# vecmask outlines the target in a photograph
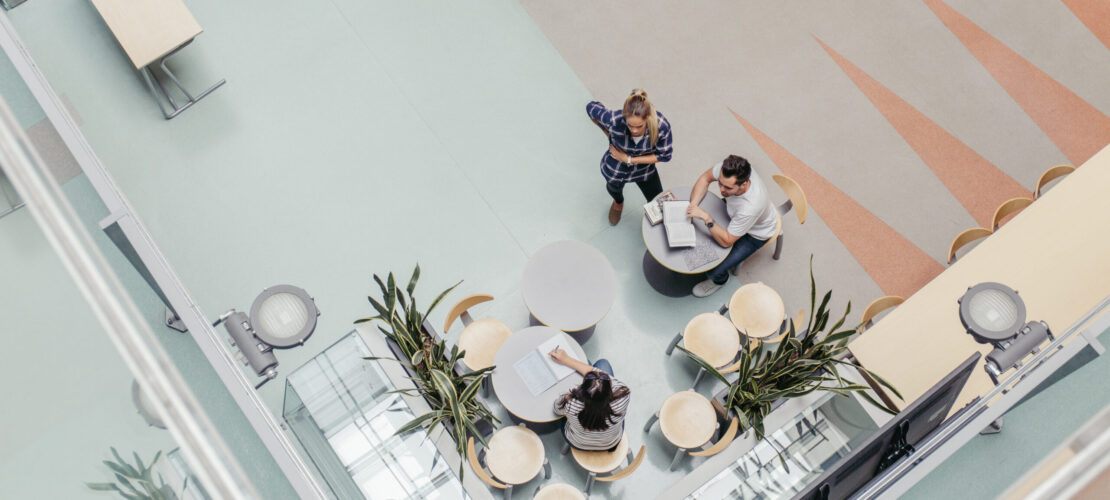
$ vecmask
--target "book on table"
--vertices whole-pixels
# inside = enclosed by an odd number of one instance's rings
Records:
[[[688,201],[668,201],[663,203],[663,223],[666,231],[668,243],[670,247],[694,247],[696,244],[696,233],[693,222],[687,216],[686,211],[689,205]]]
[[[664,202],[669,201],[677,200],[677,196],[670,191],[666,191],[652,200],[646,203],[643,207],[647,218],[651,225],[655,225],[659,223],[663,220],[663,214],[662,209]]]
[[[556,335],[528,352],[520,359],[514,363],[514,368],[531,394],[535,397],[576,371],[574,369],[558,363],[551,358],[549,353],[560,347],[572,357],[579,359],[571,350],[566,348],[568,341],[562,335]]]

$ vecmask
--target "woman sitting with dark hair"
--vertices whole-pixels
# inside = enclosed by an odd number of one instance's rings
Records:
[[[601,358],[592,366],[575,359],[559,348],[549,354],[557,362],[578,371],[584,377],[580,386],[573,389],[555,402],[554,413],[565,416],[564,435],[569,444],[574,448],[590,451],[614,451],[623,436],[624,420],[630,399],[630,389],[613,377],[613,369],[607,360]]]

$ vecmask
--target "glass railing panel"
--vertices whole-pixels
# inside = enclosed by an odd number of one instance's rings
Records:
[[[0,169],[27,207],[0,219],[0,331],[6,344],[0,352],[0,380],[5,398],[0,423],[0,498],[105,498],[105,491],[152,497],[148,484],[170,498],[205,498],[198,488],[187,488],[186,477],[219,498],[249,498],[258,496],[200,407],[95,244],[24,131],[5,103],[0,99]],[[139,397],[133,397],[133,380],[139,381]],[[3,71],[0,78],[9,80],[15,76]],[[187,459],[173,463],[169,455]]]
[[[462,485],[426,432],[419,430],[400,436],[395,435],[396,430],[415,417],[381,368],[379,361],[362,359],[371,352],[360,336],[353,332],[289,375],[287,382],[285,419],[337,496],[348,498],[343,494],[352,484],[365,498],[466,498]]]
[[[827,394],[797,415],[785,425],[771,433],[687,498],[701,500],[734,499],[770,500],[791,498],[875,431],[877,427],[856,399]]]

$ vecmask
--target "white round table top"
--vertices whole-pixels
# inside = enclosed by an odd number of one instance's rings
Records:
[[[513,485],[526,483],[535,478],[542,468],[545,456],[544,447],[542,442],[536,433],[521,425],[515,425],[500,429],[490,438],[486,453],[486,463],[490,471],[499,480]]]
[[[687,390],[673,394],[665,400],[659,414],[659,421],[661,430],[668,441],[681,448],[688,449],[698,448],[706,443],[712,438],[717,423],[716,414],[709,400],[704,396],[692,390]]]
[[[494,364],[495,356],[501,345],[512,333],[511,329],[501,321],[490,318],[483,318],[474,321],[461,332],[458,342],[459,349],[465,351],[463,360],[467,367],[474,370],[485,368]]]
[[[581,450],[572,447],[571,452],[574,459],[583,469],[596,474],[603,474],[615,470],[621,464],[628,453],[629,446],[627,432],[625,432],[616,450],[612,452],[604,451],[589,451]]]
[[[671,248],[667,242],[666,233],[662,222],[652,225],[645,213],[641,218],[641,232],[646,247],[651,256],[664,267],[674,272],[682,274],[697,274],[711,270],[721,263],[732,249],[715,244],[706,247],[716,255],[713,260],[699,267],[691,268],[686,262],[685,254],[694,250],[687,248]],[[698,206],[710,213],[717,225],[727,226],[730,220],[725,203],[720,197],[713,193],[707,193]],[[669,189],[680,200],[689,200],[692,188],[688,186]],[[712,238],[702,222],[695,220],[694,224],[698,239],[707,238]]]
[[[526,265],[522,280],[521,293],[526,306],[533,316],[543,324],[560,330],[572,332],[584,330],[595,325],[607,314],[616,297],[617,283],[614,269],[606,257],[599,250],[582,241],[566,240],[549,244],[534,253]]]
[[[533,396],[515,369],[514,364],[530,351],[554,336],[559,336],[564,340],[559,346],[579,360],[589,362],[580,344],[564,332],[545,326],[534,326],[517,331],[502,344],[495,357],[496,367],[492,373],[491,378],[495,393],[502,405],[516,417],[529,422],[551,422],[563,417],[554,413],[553,406],[556,399],[582,382],[582,375],[573,373],[538,395]]]
[[[586,500],[585,495],[578,489],[566,483],[556,483],[545,486],[536,493],[532,500]]]
[[[740,347],[740,336],[735,325],[721,314],[713,313],[703,313],[694,317],[686,326],[683,337],[683,343],[685,348],[702,358],[715,367],[723,367],[732,361]]]
[[[785,306],[780,296],[775,290],[761,282],[742,285],[733,295],[729,303],[729,315],[736,328],[742,333],[751,338],[766,338],[778,332],[785,315]]]

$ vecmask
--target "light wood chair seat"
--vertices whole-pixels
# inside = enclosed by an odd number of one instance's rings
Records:
[[[590,451],[580,450],[576,448],[571,449],[572,455],[575,460],[583,469],[596,474],[605,474],[618,468],[628,454],[629,446],[629,439],[626,431],[615,451],[611,452],[605,451]]]
[[[665,400],[659,412],[659,424],[664,437],[671,443],[680,448],[687,449],[693,449],[705,445],[713,436],[716,429],[717,421],[716,414],[709,400],[704,396],[692,390],[676,392]]]
[[[527,483],[536,477],[543,467],[545,456],[544,446],[538,435],[524,426],[515,425],[506,427],[498,431],[490,438],[486,453],[486,464],[495,478],[505,483],[515,485]]]
[[[586,500],[586,496],[581,491],[574,487],[565,483],[556,483],[545,486],[536,492],[532,500]]]
[[[768,337],[777,333],[785,316],[785,306],[780,296],[775,290],[761,282],[742,285],[733,295],[729,303],[729,314],[733,323],[740,332],[749,337],[759,339]]]
[[[715,313],[703,313],[696,316],[686,325],[683,335],[683,342],[686,349],[702,358],[715,367],[721,367],[731,362],[740,348],[740,337],[735,325],[722,315]]]
[[[461,333],[458,342],[459,349],[465,352],[463,359],[464,365],[473,370],[479,370],[493,365],[496,353],[501,346],[513,333],[511,329],[501,321],[489,317],[472,321]]]

